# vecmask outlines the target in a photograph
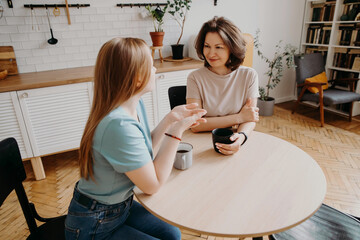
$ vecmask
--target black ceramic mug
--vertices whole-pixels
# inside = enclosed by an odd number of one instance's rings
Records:
[[[213,146],[216,152],[220,153],[215,144],[215,143],[219,143],[230,144],[234,142],[235,141],[231,141],[230,138],[233,134],[233,131],[229,128],[217,128],[213,130],[212,129],[212,134]]]

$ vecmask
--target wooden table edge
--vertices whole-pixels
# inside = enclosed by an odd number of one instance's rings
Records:
[[[280,229],[267,232],[252,234],[225,234],[212,232],[202,231],[181,225],[171,221],[159,215],[147,207],[141,200],[139,196],[139,194],[144,194],[139,188],[135,187],[133,191],[137,201],[147,210],[152,214],[162,220],[172,225],[181,228],[179,229],[189,230],[189,231],[201,234],[213,236],[218,237],[234,238],[239,238],[256,237],[267,236],[285,231],[299,225],[307,220],[311,217],[318,211],[322,204],[323,203],[320,204],[316,210],[312,212],[309,216],[302,220],[293,224],[293,225],[283,228]],[[138,194],[136,190],[140,191]],[[324,196],[323,200],[324,198],[325,200],[325,194]]]

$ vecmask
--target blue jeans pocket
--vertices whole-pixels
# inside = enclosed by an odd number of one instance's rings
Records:
[[[65,236],[66,240],[77,240],[79,238],[80,230],[80,229],[71,228],[69,227],[65,224]]]
[[[101,239],[105,239],[111,236],[114,230],[121,226],[125,221],[128,217],[129,213],[130,204],[121,204],[109,205],[97,203],[94,209],[89,209],[78,203],[76,200],[72,199],[69,208],[68,214],[65,223],[65,235],[67,240],[75,240]]]
[[[129,214],[129,209],[127,208],[117,208],[115,209],[107,210],[102,213],[104,213],[104,217],[99,219],[98,224],[96,231],[98,233],[102,233],[111,232],[123,224],[127,218]]]

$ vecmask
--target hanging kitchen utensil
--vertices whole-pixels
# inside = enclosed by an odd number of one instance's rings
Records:
[[[34,19],[34,10],[35,9],[31,8],[31,13],[30,11],[31,14],[31,18],[32,28],[33,32],[35,30],[34,23],[35,22]]]
[[[48,21],[51,35],[51,37],[48,41],[48,43],[53,45],[57,43],[58,41],[57,39],[53,37],[53,33],[50,22],[49,13],[49,11],[46,7],[47,17]]]
[[[69,11],[68,2],[69,1],[65,0],[66,8],[67,17],[68,21],[68,24],[71,25],[70,15]]]
[[[35,31],[40,31],[40,26],[39,26],[35,10],[33,9],[35,8],[31,8],[31,14],[32,30]]]
[[[4,8],[1,0],[0,1],[0,20],[3,16]]]
[[[59,9],[56,5],[53,11],[53,13],[55,17],[60,15],[60,7]]]

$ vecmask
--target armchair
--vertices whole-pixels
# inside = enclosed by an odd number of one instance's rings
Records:
[[[324,106],[335,105],[337,104],[350,103],[349,117],[349,121],[353,120],[352,119],[352,115],[353,101],[360,101],[360,94],[354,93],[356,84],[359,79],[355,78],[337,79],[328,81],[332,85],[326,90],[321,87],[327,83],[311,82],[306,82],[305,79],[310,78],[321,73],[325,71],[325,66],[323,58],[321,53],[313,53],[311,54],[307,54],[303,56],[299,55],[295,56],[296,72],[296,77],[298,98],[293,109],[292,113],[295,112],[298,105],[301,101],[308,101],[318,103],[320,108],[320,118],[321,126],[324,127]],[[349,87],[350,91],[342,90],[334,87],[339,83],[346,83]],[[318,93],[312,93],[308,90],[312,87],[318,88]]]

